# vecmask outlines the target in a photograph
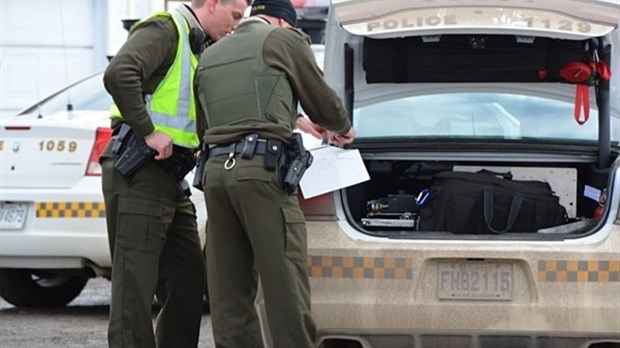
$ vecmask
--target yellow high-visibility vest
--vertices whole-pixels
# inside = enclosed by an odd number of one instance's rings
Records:
[[[171,17],[176,26],[179,37],[175,58],[164,78],[157,87],[153,94],[145,95],[145,101],[147,110],[156,130],[169,135],[172,139],[174,144],[188,148],[197,148],[199,141],[196,131],[196,116],[193,83],[195,70],[198,65],[197,57],[191,52],[189,40],[189,26],[182,14],[175,10],[170,12],[157,13],[136,23],[134,27],[139,25],[150,18],[158,16]],[[122,116],[116,105],[112,105],[110,112],[111,118],[118,118]]]

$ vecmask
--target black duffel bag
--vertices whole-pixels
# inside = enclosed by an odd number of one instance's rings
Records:
[[[445,231],[461,234],[485,234],[515,232],[535,232],[539,229],[563,224],[567,222],[566,208],[559,204],[559,199],[546,182],[510,180],[496,176],[493,172],[482,171],[477,173],[467,172],[442,172],[434,176],[428,199],[420,210],[419,231]]]

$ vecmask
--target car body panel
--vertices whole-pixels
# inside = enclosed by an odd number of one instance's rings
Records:
[[[311,280],[314,312],[320,330],[330,331],[345,330],[382,332],[399,331],[403,333],[430,330],[443,330],[449,333],[491,331],[542,332],[547,330],[556,333],[586,332],[617,333],[620,325],[616,312],[610,310],[607,299],[617,297],[618,283],[606,277],[611,273],[613,279],[617,279],[618,273],[617,253],[607,250],[606,244],[619,243],[617,227],[606,227],[606,243],[569,246],[559,243],[524,243],[517,248],[509,241],[490,244],[471,241],[437,242],[355,241],[325,226],[329,223],[312,222],[308,224],[311,243],[309,247],[309,269]],[[509,262],[514,265],[513,292],[509,304],[487,301],[462,299],[444,300],[438,298],[438,261],[469,260],[479,263],[481,259]],[[596,274],[600,279],[577,278],[573,281],[562,280],[557,270],[548,271],[554,263],[587,263],[591,268],[585,272]],[[604,262],[610,262],[614,271],[594,271]],[[559,277],[553,280],[548,273]],[[557,296],[568,293],[572,296]],[[325,247],[328,241],[332,247]]]
[[[28,206],[24,226],[19,229],[0,229],[0,268],[62,269],[81,268],[87,265],[106,268],[111,266],[105,218],[105,207],[102,194],[100,177],[84,177],[80,182],[68,189],[2,189],[1,201],[5,202],[24,203]],[[196,209],[199,230],[202,246],[206,239],[206,209],[201,191],[193,190],[192,196]]]
[[[2,136],[3,150],[3,160],[0,166],[0,175],[2,179],[0,188],[31,188],[35,187],[46,188],[69,188],[76,184],[84,175],[86,171],[86,164],[91,153],[95,138],[96,128],[106,124],[108,118],[107,113],[99,111],[77,111],[55,113],[39,119],[33,114],[17,117],[3,122]],[[43,172],[46,180],[41,180]]]

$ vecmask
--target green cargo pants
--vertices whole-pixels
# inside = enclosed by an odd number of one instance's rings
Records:
[[[256,155],[250,160],[243,160],[237,154],[236,165],[228,171],[224,167],[227,156],[212,157],[207,161],[204,191],[209,214],[207,229],[207,273],[211,307],[211,316],[216,347],[237,348],[263,347],[262,338],[254,302],[257,290],[257,280],[253,273],[258,272],[264,295],[266,310],[274,348],[306,348],[314,347],[316,328],[310,312],[310,291],[306,267],[307,259],[307,240],[304,216],[295,195],[286,194],[280,187],[277,172],[266,171],[263,167],[263,156]]]
[[[112,259],[112,291],[108,337],[109,347],[146,347],[150,348],[181,347],[196,347],[198,343],[205,285],[205,266],[197,230],[195,209],[192,202],[184,194],[173,176],[153,162],[149,162],[136,173],[129,185],[112,167],[115,158],[110,156],[109,146],[102,160],[103,178],[102,184],[106,208],[107,227]],[[152,304],[155,293],[162,304],[157,320],[155,338],[152,322]]]

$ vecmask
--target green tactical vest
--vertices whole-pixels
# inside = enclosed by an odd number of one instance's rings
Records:
[[[174,10],[169,13],[157,13],[134,24],[134,28],[150,18],[157,16],[171,17],[175,24],[179,37],[175,58],[166,75],[153,93],[145,96],[145,101],[147,110],[156,130],[169,135],[172,139],[174,144],[188,148],[196,148],[200,142],[196,133],[196,117],[193,84],[195,70],[198,64],[196,57],[191,51],[189,40],[189,27],[183,15]],[[112,118],[121,118],[120,113],[116,105],[112,105],[110,112]]]
[[[239,26],[234,34],[221,40],[207,50],[206,54],[202,56],[197,74],[198,96],[207,119],[208,128],[262,122],[277,123],[293,130],[297,114],[297,100],[284,73],[266,65],[263,59],[263,45],[269,34],[277,28],[261,22],[246,22]]]

